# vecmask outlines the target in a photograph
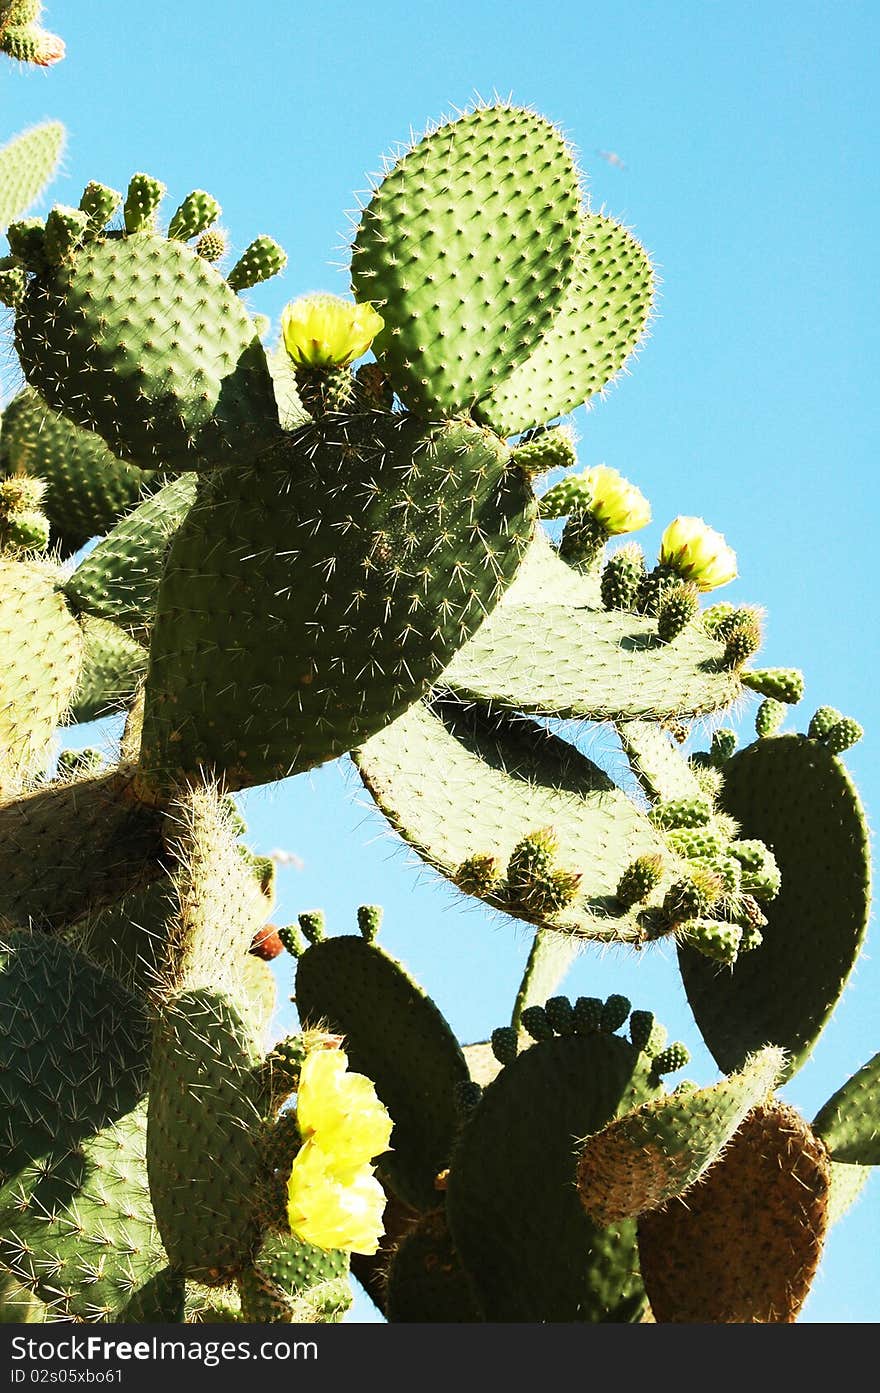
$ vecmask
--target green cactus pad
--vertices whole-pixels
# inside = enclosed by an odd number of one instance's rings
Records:
[[[601,770],[572,746],[531,723],[480,707],[447,701],[416,706],[357,751],[355,756],[363,781],[392,825],[428,863],[451,879],[468,854],[490,853],[506,865],[515,846],[536,828],[551,827],[559,840],[558,865],[582,875],[574,902],[554,916],[537,921],[574,937],[640,939],[641,931],[615,898],[622,871],[640,854],[662,852],[664,846],[646,818]],[[506,899],[503,885],[484,896],[487,903],[533,923],[528,905]]]
[[[197,503],[174,538],[160,588],[152,646],[142,753],[144,787],[160,787],[205,766],[223,775],[230,790],[281,778],[350,750],[418,698],[497,602],[518,567],[534,526],[534,501],[520,473],[505,468],[507,453],[495,438],[461,421],[428,428],[413,419],[356,417],[353,429],[367,432],[347,453],[305,428],[276,459],[252,472],[225,469],[204,482]]]
[[[153,1233],[143,1158],[143,1117],[138,1102],[146,1088],[149,1051],[148,1026],[143,1006],[107,974],[64,945],[41,935],[10,933],[0,943],[0,1074],[4,1112],[0,1145],[0,1264],[51,1308],[55,1317],[93,1320],[112,1316],[164,1260]]]
[[[782,1066],[782,1052],[771,1047],[750,1059],[744,1070],[710,1087],[650,1100],[633,1112],[619,1118],[588,1139],[578,1164],[578,1190],[587,1215],[600,1226],[616,1223],[662,1206],[671,1198],[683,1194],[715,1162],[749,1112],[768,1098]]]
[[[699,798],[702,792],[693,771],[673,740],[660,726],[652,722],[631,721],[618,723],[618,733],[623,749],[640,784],[649,797],[664,801]]]
[[[142,646],[116,625],[90,615],[82,615],[81,624],[84,640],[83,660],[75,690],[71,699],[69,717],[73,723],[88,722],[119,710],[130,701],[147,669],[148,653]]]
[[[268,236],[263,235],[251,242],[228,273],[226,279],[230,288],[237,292],[249,288],[266,280],[279,273],[287,263],[287,255],[275,240]]]
[[[356,300],[372,302],[386,321],[372,348],[405,405],[428,415],[466,411],[516,364],[525,361],[551,326],[573,272],[578,235],[579,177],[564,138],[548,121],[526,110],[497,105],[472,112],[427,135],[387,173],[363,213],[353,246],[352,277]]]
[[[497,702],[524,712],[572,718],[624,720],[694,715],[727,707],[741,692],[737,674],[723,668],[718,643],[693,626],[671,646],[659,643],[656,620],[624,611],[601,609],[594,586],[585,581],[579,590],[570,569],[545,546],[538,545],[528,570],[471,640],[460,649],[443,675],[443,682],[463,696]]]
[[[203,190],[194,190],[184,199],[169,222],[168,235],[170,239],[185,241],[198,236],[208,229],[221,215],[221,207],[213,196]]]
[[[65,129],[61,123],[52,121],[39,125],[7,142],[0,150],[0,231],[22,216],[37,199],[54,174],[62,154],[66,137]]]
[[[261,1277],[272,1284],[291,1307],[290,1318],[302,1321],[310,1318],[304,1310],[297,1312],[297,1304],[315,1307],[323,1295],[337,1298],[348,1292],[349,1253],[345,1251],[326,1250],[304,1242],[291,1234],[266,1232],[254,1260],[254,1270]],[[350,1294],[341,1303],[344,1307],[350,1304]]]
[[[479,403],[479,415],[502,436],[509,436],[569,412],[603,389],[618,372],[642,336],[649,317],[653,291],[653,271],[646,251],[626,229],[602,214],[583,214],[577,259],[560,310],[533,352]]]
[[[839,1162],[867,1166],[880,1164],[880,1053],[878,1053],[851,1077],[828,1101],[820,1110],[812,1124],[813,1130],[825,1144],[833,1160]]]
[[[279,427],[272,385],[263,350],[247,312],[216,270],[183,244],[142,231],[135,236],[111,235],[88,244],[62,265],[32,281],[16,315],[16,344],[26,377],[54,409],[101,435],[113,452],[142,468],[178,471],[251,461],[278,440]]]
[[[386,1312],[389,1323],[442,1323],[455,1324],[480,1322],[482,1318],[468,1278],[453,1247],[444,1213],[439,1209],[425,1214],[403,1237],[395,1250],[388,1269],[386,1295]]]
[[[115,770],[41,788],[0,806],[0,926],[33,923],[41,928],[56,929],[76,922],[91,911],[117,902],[121,897],[143,886],[159,876],[162,845],[161,820],[155,811],[131,800],[131,770]]]
[[[76,610],[107,620],[128,630],[139,640],[146,640],[155,618],[157,594],[165,560],[172,538],[184,520],[196,498],[196,476],[189,473],[172,480],[118,521],[111,532],[86,556],[66,582],[65,593]]]
[[[113,975],[131,991],[145,999],[161,985],[160,969],[164,962],[166,926],[174,905],[172,888],[166,877],[140,891],[126,896],[116,904],[85,918],[65,931],[64,939],[94,963]]]
[[[679,960],[685,988],[700,1031],[722,1072],[740,1069],[747,1055],[771,1042],[787,1050],[787,1078],[805,1061],[835,1006],[856,960],[866,927],[870,897],[868,829],[858,795],[843,765],[821,745],[800,735],[785,735],[753,743],[726,762],[722,806],[740,823],[744,838],[762,840],[773,852],[783,879],[780,895],[761,906],[768,917],[761,946],[739,959],[731,974],[685,946],[679,948]]]
[[[207,1285],[226,1284],[249,1265],[259,1238],[256,1206],[261,1165],[259,1141],[264,1103],[257,1068],[260,1056],[249,1026],[243,1021],[234,1001],[206,987],[176,994],[166,1004],[155,1026],[150,1078],[147,1144],[147,1163],[156,1221],[170,1262],[188,1276]]]
[[[19,1170],[59,1147],[62,1156],[82,1138],[93,1134],[134,1108],[146,1086],[150,1039],[143,1007],[120,984],[73,949],[42,935],[19,931],[0,934],[0,1072],[5,1119],[0,1135],[0,1185],[5,1185]]]
[[[26,777],[44,770],[53,733],[69,707],[78,679],[83,656],[83,637],[79,626],[69,611],[60,588],[60,572],[48,563],[0,559],[0,799],[14,793]]]
[[[11,401],[3,415],[0,436],[0,472],[26,472],[44,480],[47,486],[42,505],[51,523],[51,540],[66,555],[74,552],[94,536],[106,533],[143,494],[159,486],[159,474],[142,471],[119,461],[96,433],[79,427],[50,408],[35,391],[28,388]]]
[[[513,452],[512,459],[514,464],[525,471],[531,478],[557,468],[571,469],[576,464],[576,453],[570,429],[560,427],[547,430],[541,430],[520,442]],[[545,494],[540,502],[541,517],[560,516],[565,514],[549,511],[549,495]],[[549,492],[557,494],[562,485],[558,485]]]
[[[145,1130],[144,1104],[128,1114],[114,1119],[99,1131],[78,1141],[65,1151],[58,1150],[31,1163],[0,1191],[0,1260],[52,1310],[55,1319],[90,1321],[116,1320],[135,1292],[167,1264],[156,1235],[144,1162]]]
[[[452,1238],[486,1321],[591,1322],[638,1320],[644,1307],[632,1222],[601,1230],[586,1217],[575,1188],[576,1140],[598,1131],[615,1116],[639,1104],[653,1093],[646,1058],[620,1037],[600,1034],[549,1039],[524,1051],[490,1083],[462,1132],[452,1165],[447,1192],[447,1211]]]
[[[332,937],[311,946],[297,964],[295,999],[301,1022],[306,1026],[324,1023],[344,1036],[350,1068],[371,1078],[394,1123],[390,1151],[378,1162],[379,1172],[403,1201],[420,1210],[437,1205],[436,1176],[448,1166],[458,1117],[454,1099],[456,1084],[470,1076],[459,1046],[438,1008],[397,961],[359,936]]]
[[[776,668],[769,668],[741,673],[743,685],[767,698],[777,700],[782,703],[795,704],[803,698],[805,686],[803,674],[798,669]]]
[[[651,1306],[657,1322],[698,1323],[789,1323],[795,1321],[809,1290],[819,1260],[827,1224],[831,1166],[824,1148],[792,1107],[771,1103],[754,1110],[734,1137],[726,1153],[682,1199],[672,1199],[664,1209],[644,1215],[638,1225],[641,1267]]]

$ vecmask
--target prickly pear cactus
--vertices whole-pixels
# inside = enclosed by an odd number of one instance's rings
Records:
[[[701,519],[681,514],[666,527],[655,562],[627,537],[651,520],[649,498],[607,464],[581,470],[565,414],[599,394],[637,349],[651,314],[654,270],[633,233],[588,206],[568,141],[540,114],[498,101],[443,123],[402,154],[370,193],[352,242],[350,299],[315,293],[286,306],[273,348],[243,295],[284,268],[284,250],[261,233],[226,271],[218,201],[197,188],[163,221],[163,183],[137,172],[123,194],[97,181],[42,219],[23,217],[58,158],[59,127],[40,127],[0,149],[0,224],[10,225],[0,284],[26,386],[5,408],[0,436],[0,976],[0,1316],[8,1321],[304,1322],[343,1319],[355,1272],[390,1322],[788,1322],[798,1318],[829,1228],[878,1161],[878,1065],[874,1056],[807,1123],[778,1092],[816,1044],[862,947],[869,902],[868,834],[857,792],[840,759],[862,730],[834,707],[820,707],[803,735],[779,731],[805,686],[796,669],[756,667],[761,611],[703,600],[737,573],[733,549]],[[380,940],[381,909],[363,904],[355,932],[329,932],[319,910],[273,927],[273,863],[251,851],[233,793],[305,772],[347,753],[395,833],[452,889],[533,938],[510,1018],[464,1046],[435,1002]],[[721,1077],[702,1087],[675,1080],[689,1049],[623,995],[566,997],[559,988],[572,960],[598,942],[607,953],[666,944]],[[44,65],[62,56],[31,0],[0,0],[0,51]],[[53,757],[57,729],[111,712],[126,719],[115,757],[88,748]],[[722,715],[757,692],[756,741],[741,751]],[[584,753],[597,724],[614,737],[627,778]],[[300,1027],[284,1036],[272,1019],[278,981],[293,993]],[[693,723],[717,724],[709,750],[682,754]]]

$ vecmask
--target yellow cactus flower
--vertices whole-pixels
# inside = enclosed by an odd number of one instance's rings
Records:
[[[376,1253],[383,1230],[383,1219],[386,1197],[370,1166],[356,1166],[341,1170],[313,1139],[306,1141],[294,1160],[288,1184],[288,1218],[291,1231],[305,1241],[325,1249],[335,1250],[344,1249],[368,1255]]]
[[[377,1095],[374,1085],[366,1076],[348,1071],[348,1058],[342,1050],[322,1049],[309,1052],[302,1065],[297,1100],[297,1119],[303,1141],[313,1140],[338,1168],[343,1168],[365,1164],[388,1149],[393,1122]]]
[[[295,365],[323,368],[347,366],[366,351],[384,325],[384,319],[368,304],[354,304],[332,294],[316,293],[304,296],[288,304],[282,312],[281,323],[283,343],[288,354]]]
[[[701,517],[679,516],[668,525],[661,538],[660,564],[673,570],[684,579],[692,582],[701,591],[713,590],[735,579],[738,573],[736,554],[722,535],[708,526]]]
[[[600,464],[586,471],[581,478],[593,496],[589,512],[604,526],[609,534],[616,535],[635,531],[647,525],[651,519],[651,505],[638,488],[625,479],[618,471],[604,464]]]

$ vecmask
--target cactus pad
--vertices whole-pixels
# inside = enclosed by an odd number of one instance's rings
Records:
[[[386,322],[372,348],[407,407],[428,414],[465,412],[517,363],[525,360],[551,326],[573,271],[578,231],[579,178],[564,139],[546,120],[525,110],[496,105],[475,111],[427,135],[387,173],[364,211],[353,247],[352,276],[356,299],[373,303]]]
[[[348,751],[419,697],[497,601],[515,573],[533,528],[534,506],[526,481],[505,468],[506,452],[495,438],[460,421],[431,429],[390,416],[348,451],[320,442],[307,427],[278,458],[253,473],[225,470],[204,482],[198,501],[174,538],[160,588],[152,644],[143,740],[144,785],[152,788],[207,767],[223,774],[230,789],[283,777]],[[234,618],[229,610],[229,595],[236,595]]]
[[[85,614],[81,622],[84,641],[83,661],[70,706],[70,718],[74,723],[91,721],[118,710],[130,701],[147,668],[148,652],[124,631],[108,621]]]
[[[574,901],[556,915],[537,920],[576,937],[640,938],[640,930],[615,898],[621,873],[638,855],[663,851],[661,842],[646,818],[600,769],[570,745],[529,722],[448,701],[414,707],[356,753],[356,759],[364,782],[394,827],[426,861],[451,879],[468,855],[490,853],[506,865],[516,844],[537,828],[552,826],[558,840],[558,865],[582,875]],[[485,896],[486,902],[532,922],[527,904],[505,898],[503,884]]]
[[[101,435],[115,454],[146,469],[183,470],[249,461],[276,441],[280,430],[266,358],[248,313],[216,270],[183,244],[145,231],[134,236],[113,234],[89,242],[58,266],[32,280],[16,316],[16,344],[27,378],[54,409]]]
[[[877,1054],[850,1078],[819,1111],[812,1125],[814,1131],[824,1142],[833,1160],[844,1163],[857,1164],[864,1166],[880,1164],[880,1054]]]
[[[621,368],[643,334],[650,312],[653,289],[653,270],[645,250],[627,230],[603,214],[583,214],[576,262],[561,305],[550,329],[525,361],[506,376],[479,404],[479,416],[505,437],[568,413],[602,390]]]
[[[865,934],[870,894],[868,832],[856,790],[842,764],[821,745],[800,735],[784,735],[752,744],[726,762],[722,805],[741,825],[745,839],[761,839],[773,852],[783,879],[780,894],[763,907],[769,922],[763,930],[763,944],[739,959],[731,974],[684,945],[678,950],[687,995],[703,1037],[722,1071],[740,1069],[747,1055],[770,1042],[783,1047],[788,1057],[786,1076],[792,1075],[808,1056],[843,990]]]
[[[772,1103],[755,1110],[739,1130],[724,1156],[683,1199],[673,1199],[663,1210],[643,1216],[639,1223],[639,1248],[643,1277],[657,1322],[718,1323],[793,1323],[808,1293],[819,1260],[827,1224],[830,1166],[825,1149],[791,1106]]]
[[[45,185],[51,180],[62,154],[66,136],[64,127],[58,122],[51,121],[41,124],[7,142],[0,150],[0,230],[4,229],[15,219],[19,218],[40,195]]]
[[[714,1163],[753,1107],[765,1102],[782,1067],[782,1052],[771,1048],[752,1058],[742,1072],[707,1088],[646,1101],[635,1111],[621,1117],[587,1140],[578,1165],[578,1191],[587,1214],[599,1225],[613,1224],[657,1208],[689,1188]]]
[[[593,1226],[580,1205],[575,1186],[575,1140],[597,1131],[619,1113],[628,1111],[653,1093],[646,1058],[620,1037],[601,1034],[550,1039],[525,1050],[490,1083],[463,1130],[452,1165],[447,1193],[447,1210],[452,1238],[486,1320],[539,1322],[639,1320],[644,1304],[635,1250],[635,1226],[630,1222],[609,1230]]]

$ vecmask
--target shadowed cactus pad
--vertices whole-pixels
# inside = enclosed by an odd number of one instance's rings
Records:
[[[771,1042],[787,1050],[789,1076],[806,1059],[839,998],[857,956],[866,927],[870,895],[868,832],[858,795],[842,763],[821,744],[800,735],[787,735],[758,741],[726,761],[722,806],[740,822],[745,840],[759,839],[772,849],[782,878],[780,894],[762,907],[768,919],[761,946],[739,958],[732,974],[684,945],[678,951],[683,980],[698,1027],[722,1070],[740,1068],[747,1054]]]

